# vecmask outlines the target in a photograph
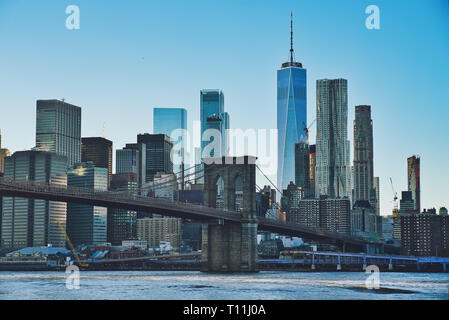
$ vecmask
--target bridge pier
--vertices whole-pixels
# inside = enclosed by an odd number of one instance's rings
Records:
[[[240,223],[227,221],[223,224],[215,223],[213,224],[203,225],[202,246],[202,255],[201,272],[208,272],[227,273],[238,272],[258,272],[257,263],[258,259],[257,248],[257,223],[253,221],[248,221]]]
[[[227,220],[220,223],[213,222],[203,226],[201,271],[222,273],[235,272],[257,272],[258,255],[257,248],[257,224],[255,200],[255,157],[246,156],[240,157],[204,158],[204,203],[210,207],[217,207],[218,202],[226,210],[241,214],[240,221],[231,221]],[[219,189],[218,184],[223,184]]]

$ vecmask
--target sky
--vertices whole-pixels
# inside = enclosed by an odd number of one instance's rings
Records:
[[[152,132],[154,107],[182,107],[188,110],[188,125],[199,119],[200,89],[222,89],[225,96],[225,110],[230,113],[231,128],[276,129],[276,71],[289,58],[290,35],[290,11],[294,17],[294,41],[295,57],[307,70],[307,98],[309,123],[316,117],[315,87],[317,79],[344,78],[348,80],[348,136],[352,144],[354,105],[371,104],[374,132],[374,175],[380,177],[381,215],[391,214],[393,194],[389,180],[391,176],[397,193],[407,189],[407,157],[415,154],[421,156],[421,201],[423,208],[449,206],[449,98],[449,9],[447,0],[376,0],[212,1],[170,1],[44,0],[40,1],[0,0],[0,123],[3,145],[13,152],[32,148],[35,144],[36,99],[64,99],[68,102],[82,107],[82,136],[100,136],[105,122],[105,137],[113,141],[115,150],[135,141],[138,133]],[[80,10],[80,30],[66,29],[66,8],[76,4]],[[367,5],[377,5],[380,13],[380,30],[366,29]],[[316,127],[312,127],[310,140],[314,143]],[[257,185],[269,184],[259,175]],[[276,174],[269,177],[276,183]]]

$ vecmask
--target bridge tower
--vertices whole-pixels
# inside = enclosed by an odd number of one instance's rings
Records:
[[[207,206],[241,213],[241,222],[232,222],[220,220],[203,225],[202,246],[202,262],[201,271],[206,272],[257,272],[257,223],[255,201],[255,165],[256,157],[248,156],[241,157],[204,158],[204,202]]]

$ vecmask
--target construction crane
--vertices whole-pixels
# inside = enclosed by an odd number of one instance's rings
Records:
[[[392,179],[390,176],[390,181],[394,197],[394,210],[398,211],[398,206],[397,202],[398,198],[397,193],[395,190]]]
[[[306,125],[304,121],[303,123],[303,127],[302,131],[306,132],[305,133],[305,141],[308,145],[309,143],[309,131],[310,129],[316,121],[316,117],[308,127]]]
[[[79,257],[70,240],[62,224],[58,219],[57,221],[58,225],[62,233],[64,233],[64,234],[66,241],[75,257],[78,262],[78,265],[81,267],[88,267],[88,264],[84,263],[81,262]]]

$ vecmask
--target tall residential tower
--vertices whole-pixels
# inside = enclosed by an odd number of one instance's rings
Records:
[[[316,149],[316,192],[315,196],[326,195],[332,198],[350,197],[351,193],[350,178],[350,144],[347,135],[348,101],[347,88],[347,80],[343,79],[336,79],[334,80],[324,79],[322,80],[317,80],[316,100],[317,106],[317,126]]]

